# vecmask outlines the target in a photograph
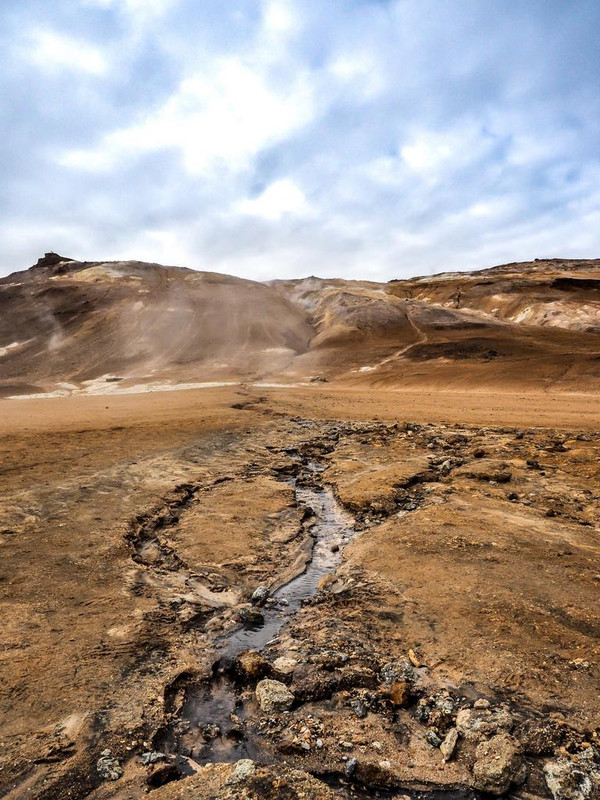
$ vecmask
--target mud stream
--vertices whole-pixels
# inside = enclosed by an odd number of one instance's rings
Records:
[[[188,758],[201,765],[210,762],[234,762],[241,758],[251,758],[261,763],[273,762],[274,754],[256,737],[246,736],[243,722],[246,714],[243,701],[227,671],[236,656],[247,650],[262,651],[316,592],[321,579],[335,571],[341,562],[343,549],[354,533],[352,517],[339,506],[330,488],[318,486],[319,466],[312,462],[304,466],[300,477],[288,481],[294,487],[296,503],[309,514],[308,529],[312,542],[309,558],[302,572],[275,590],[261,609],[263,623],[243,626],[215,643],[221,658],[215,668],[215,678],[209,683],[188,684],[178,721],[156,738],[155,747],[163,752],[180,756],[183,768]]]

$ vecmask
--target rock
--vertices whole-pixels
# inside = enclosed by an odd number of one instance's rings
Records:
[[[235,785],[244,782],[254,774],[256,767],[255,762],[250,759],[242,759],[237,761],[233,772],[227,780],[226,785]]]
[[[440,746],[441,753],[445,762],[449,761],[452,757],[458,741],[459,735],[457,728],[451,728],[446,735]]]
[[[257,608],[251,607],[241,607],[238,612],[238,617],[245,627],[254,628],[264,626],[264,616]]]
[[[357,765],[354,775],[359,782],[372,789],[392,789],[397,788],[399,782],[397,777],[391,769],[391,763],[384,760],[377,763],[361,760]]]
[[[295,659],[283,656],[276,659],[273,663],[273,668],[275,672],[279,675],[284,676],[289,676],[293,674],[294,670],[298,663]]]
[[[435,748],[439,748],[442,743],[442,739],[438,736],[436,732],[432,730],[428,730],[426,734],[426,740],[431,746]]]
[[[265,604],[270,595],[270,591],[267,587],[259,586],[254,591],[251,597],[251,603],[254,605],[261,606]]]
[[[513,726],[513,720],[511,715],[503,709],[461,709],[456,716],[456,726],[460,734],[467,740],[474,741],[500,733],[502,731],[510,731]]]
[[[122,777],[123,771],[118,760],[118,759],[112,757],[111,751],[108,749],[104,749],[101,753],[100,757],[97,762],[96,768],[101,777],[105,780],[115,781]]]
[[[389,662],[383,665],[381,669],[381,674],[384,684],[388,686],[397,681],[405,681],[411,683],[415,683],[416,677],[414,668],[409,661],[400,661],[396,662]]]
[[[206,723],[201,727],[201,731],[204,739],[208,741],[213,740],[219,737],[221,733],[219,726],[213,723]]]
[[[356,715],[359,719],[363,719],[367,714],[367,707],[363,700],[359,698],[350,701],[350,706]]]
[[[600,795],[600,769],[593,763],[593,751],[590,758],[581,753],[577,762],[564,758],[546,764],[543,769],[545,780],[554,800],[596,800]]]
[[[163,764],[149,774],[146,780],[147,785],[154,788],[163,786],[173,781],[178,780],[183,776],[182,770],[175,764]]]
[[[258,652],[251,650],[246,650],[239,654],[236,658],[233,665],[236,676],[245,681],[256,681],[268,674],[270,667],[268,663]]]
[[[405,707],[409,704],[411,695],[411,685],[408,681],[402,680],[397,680],[390,686],[389,693],[391,702],[396,706]]]
[[[507,791],[512,783],[519,784],[523,782],[526,776],[526,767],[520,753],[518,743],[513,737],[506,733],[501,733],[494,736],[488,741],[481,742],[476,749],[476,759],[473,769],[473,787],[481,791],[496,795],[502,795]]]
[[[489,709],[491,705],[489,701],[483,698],[479,698],[481,699],[476,700],[473,707],[476,709]]]
[[[562,743],[565,735],[565,731],[563,727],[555,722],[545,719],[541,720],[531,719],[523,721],[514,732],[514,736],[520,741],[524,753],[536,756],[551,756]]]
[[[167,760],[167,756],[163,753],[159,751],[149,751],[141,754],[141,761],[142,765],[146,766],[162,760]]]
[[[294,694],[290,691],[286,685],[278,681],[267,679],[263,679],[258,684],[256,688],[256,697],[262,710],[268,713],[277,713],[289,710],[295,699]]]
[[[355,758],[351,758],[345,763],[344,771],[347,777],[352,777],[356,771],[358,764],[358,760]]]

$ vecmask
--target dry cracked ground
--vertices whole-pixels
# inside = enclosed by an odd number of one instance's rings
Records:
[[[418,797],[445,799],[495,796],[589,800],[600,797],[599,456],[595,397],[336,391],[327,387],[282,390],[235,387],[139,395],[4,401],[0,430],[2,477],[0,540],[1,656],[0,796],[8,798],[187,799]]]

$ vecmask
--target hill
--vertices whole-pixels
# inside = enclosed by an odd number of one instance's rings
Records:
[[[314,278],[263,283],[212,273],[133,261],[82,262],[49,253],[29,269],[0,280],[0,392],[5,396],[28,394],[131,391],[219,382],[307,382],[318,377],[346,384],[390,387],[428,385],[556,388],[577,391],[597,390],[600,377],[600,261],[548,260],[505,265],[469,273],[449,273],[383,283]]]

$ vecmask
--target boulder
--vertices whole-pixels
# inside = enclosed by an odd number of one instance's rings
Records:
[[[119,763],[118,759],[112,757],[111,751],[108,749],[104,749],[101,753],[96,766],[98,772],[102,779],[106,780],[115,781],[121,778],[123,774],[123,770]]]
[[[594,754],[590,747],[590,755],[581,754],[576,762],[570,759],[562,758],[545,764],[543,771],[545,780],[554,800],[595,800],[600,797],[600,767],[594,763]]]
[[[258,684],[256,688],[256,697],[262,710],[268,713],[277,713],[289,710],[294,702],[295,698],[294,695],[285,684],[275,680],[263,679]]]
[[[269,663],[257,652],[252,650],[247,650],[240,653],[236,658],[234,662],[234,671],[237,677],[244,681],[256,681],[268,674],[270,667]]]
[[[509,732],[513,726],[513,718],[505,709],[467,708],[459,711],[456,717],[456,727],[461,735],[467,740],[476,741],[499,733],[503,731]]]
[[[273,663],[273,668],[276,673],[281,676],[288,676],[292,675],[298,663],[295,659],[283,656],[277,658]]]
[[[473,769],[473,788],[498,796],[504,794],[509,788],[511,784],[520,784],[526,779],[526,766],[520,753],[518,742],[507,733],[501,733],[494,736],[488,741],[481,742],[476,749],[476,759]]]

